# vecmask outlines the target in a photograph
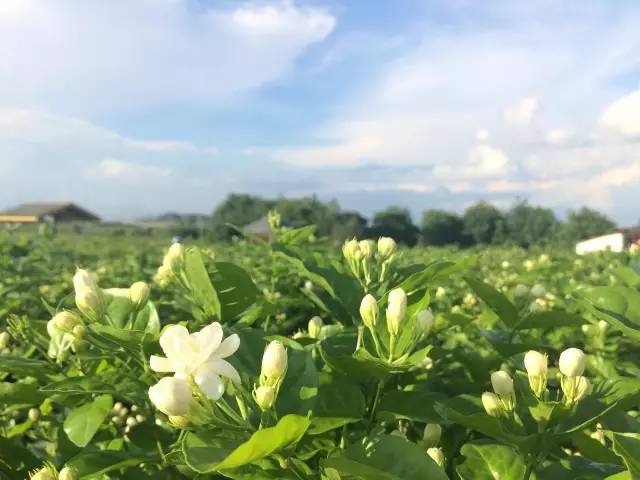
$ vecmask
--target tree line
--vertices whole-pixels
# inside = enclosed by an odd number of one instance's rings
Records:
[[[615,222],[601,212],[585,207],[570,212],[564,221],[559,220],[551,209],[532,205],[525,201],[517,201],[508,209],[500,209],[487,202],[481,201],[466,208],[462,214],[440,209],[429,209],[423,213],[420,225],[415,225],[408,209],[396,206],[391,206],[374,214],[370,222],[357,212],[342,210],[336,201],[324,202],[315,197],[270,199],[248,194],[231,194],[213,211],[210,233],[215,240],[228,240],[238,233],[235,227],[240,228],[264,218],[270,209],[278,209],[284,226],[297,227],[310,224],[317,225],[319,235],[339,241],[354,237],[361,238],[376,238],[380,236],[391,236],[399,242],[411,246],[419,244],[432,245],[458,245],[463,247],[475,245],[510,244],[526,247],[538,244],[563,243],[569,244],[583,239],[611,232],[617,228]]]

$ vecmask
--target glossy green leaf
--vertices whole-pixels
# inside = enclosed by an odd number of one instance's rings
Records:
[[[92,401],[74,409],[69,413],[64,422],[64,430],[70,440],[76,445],[80,447],[85,447],[91,440],[107,416],[111,411],[113,405],[113,401],[111,395],[106,394],[98,397]]]
[[[527,468],[523,459],[519,454],[510,447],[495,443],[477,443],[467,443],[461,449],[461,454],[465,457],[464,462],[458,465],[456,471],[462,480],[523,480]]]

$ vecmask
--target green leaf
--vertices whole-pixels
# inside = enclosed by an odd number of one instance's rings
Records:
[[[392,413],[395,417],[429,423],[438,423],[441,418],[434,408],[437,402],[446,403],[447,397],[439,392],[416,391],[400,391],[396,390],[385,394],[380,401],[378,408],[379,415],[385,412]]]
[[[364,415],[366,407],[365,398],[361,388],[347,377],[332,373],[322,372],[319,377],[319,390],[311,426],[309,433],[314,434],[320,434],[348,423],[359,421]]]
[[[98,397],[93,401],[76,408],[70,412],[64,422],[64,430],[70,440],[76,445],[80,447],[85,447],[91,440],[106,417],[110,412],[113,406],[113,401],[111,395],[106,394]]]
[[[493,311],[494,311],[507,327],[514,327],[518,322],[518,312],[515,306],[511,303],[507,297],[490,285],[472,277],[465,277],[466,281],[473,290],[489,307]]]
[[[218,295],[221,306],[221,317],[225,322],[229,322],[235,319],[248,309],[255,301],[258,294],[258,290],[250,276],[244,269],[230,262],[215,262],[215,271],[212,276],[213,284]]]
[[[326,468],[332,468],[343,474],[364,480],[447,480],[448,478],[443,469],[438,466],[426,453],[423,448],[401,437],[389,435],[380,435],[370,440],[365,439],[363,442],[349,446],[339,455],[330,457],[321,463]]]
[[[522,457],[515,452],[511,447],[494,443],[466,443],[461,449],[461,453],[465,458],[464,462],[457,466],[457,472],[462,480],[523,480],[526,470],[526,466]]]
[[[252,463],[298,442],[304,435],[311,423],[308,418],[296,415],[288,415],[280,419],[276,426],[262,429],[256,432],[245,442],[239,445],[235,439],[229,438],[228,434],[223,434],[216,432],[205,434],[188,433],[183,441],[182,448],[188,465],[197,472],[206,473],[228,469],[234,469]]]
[[[2,382],[0,385],[0,405],[5,404],[18,404],[27,406],[41,403],[46,397],[46,396],[39,391],[36,383],[24,383],[20,382],[14,383]]]
[[[100,450],[102,451],[88,452],[81,453],[69,460],[66,464],[70,466],[75,467],[78,471],[80,478],[102,478],[103,475],[111,471],[120,469],[140,464],[149,459],[143,458],[137,458],[129,452],[108,450]]]
[[[221,318],[221,304],[217,293],[213,286],[206,268],[204,264],[200,250],[196,247],[191,247],[186,250],[185,257],[185,272],[191,291],[191,295],[193,299],[203,311],[206,316]]]
[[[580,328],[583,324],[588,323],[581,316],[561,310],[551,310],[531,314],[515,325],[515,329],[519,330],[534,329],[548,329],[560,327],[569,327]]]
[[[640,434],[636,433],[617,433],[613,432],[613,448],[615,453],[622,457],[633,480],[640,479]]]
[[[13,374],[21,378],[27,377],[44,378],[56,372],[52,364],[45,361],[22,357],[6,355],[0,355],[0,372],[4,372]]]
[[[318,391],[318,374],[313,360],[311,355],[308,351],[288,349],[288,368],[276,402],[276,410],[280,416],[291,414],[306,415],[314,409],[315,404]]]

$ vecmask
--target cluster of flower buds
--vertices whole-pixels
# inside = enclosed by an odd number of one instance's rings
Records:
[[[62,361],[68,356],[68,351],[78,352],[83,350],[86,344],[86,328],[81,318],[75,313],[64,310],[56,314],[47,324],[47,331],[51,339],[48,353],[51,358],[55,358]]]
[[[88,318],[93,321],[98,321],[102,319],[106,309],[106,299],[102,290],[98,285],[95,275],[87,270],[82,269],[78,269],[73,278],[73,282],[75,291],[75,303],[79,310]]]
[[[184,245],[178,242],[174,242],[170,247],[164,257],[161,265],[158,269],[155,276],[155,281],[161,286],[165,286],[169,284],[173,278],[177,275],[184,264],[185,254],[185,250]]]
[[[342,249],[343,254],[353,274],[360,279],[364,279],[365,285],[371,283],[373,276],[373,269],[375,265],[380,269],[379,276],[380,281],[384,280],[396,248],[396,243],[391,237],[379,237],[377,244],[372,240],[368,239],[359,241],[354,238],[344,243]],[[377,263],[372,260],[376,257],[377,253]]]
[[[37,470],[30,475],[30,480],[79,480],[80,477],[77,469],[73,467],[67,466],[63,468],[58,473],[53,465],[48,465],[44,467]]]
[[[491,382],[494,392],[484,392],[482,396],[482,403],[488,415],[498,417],[506,415],[507,413],[512,412],[516,404],[516,400],[513,380],[507,372],[500,370],[491,374]]]
[[[138,413],[139,409],[135,404],[129,409],[120,402],[116,402],[112,409],[112,415],[111,422],[118,426],[124,426],[124,432],[125,434],[129,433],[131,429],[137,425],[146,421],[146,417]]]
[[[423,434],[423,445],[427,453],[439,466],[444,467],[445,459],[442,449],[438,447],[442,433],[442,427],[438,424],[430,424],[432,423],[426,425]]]
[[[277,398],[278,392],[286,373],[288,366],[288,361],[287,352],[284,346],[281,342],[275,340],[268,344],[264,352],[262,360],[261,373],[259,379],[259,383],[254,387],[253,396],[256,403],[262,411],[266,411],[272,408]]]
[[[559,368],[561,375],[561,388],[564,394],[566,403],[571,405],[585,398],[589,391],[590,385],[588,379],[583,376],[586,363],[586,357],[583,351],[577,348],[570,348],[563,351],[560,356],[559,363]]]

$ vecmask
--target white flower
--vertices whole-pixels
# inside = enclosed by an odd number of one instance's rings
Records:
[[[378,252],[382,258],[386,258],[390,257],[396,249],[396,243],[394,239],[390,237],[379,237],[377,245]]]
[[[581,400],[586,397],[589,391],[590,384],[587,378],[583,376],[576,377],[576,384],[575,389],[576,391],[575,396],[575,400],[577,401]]]
[[[367,294],[361,301],[360,310],[360,314],[363,321],[364,325],[371,329],[374,329],[377,323],[378,316],[379,314],[379,310],[377,302],[371,294]]]
[[[95,290],[98,288],[97,281],[95,275],[87,270],[83,269],[78,269],[75,274],[73,278],[74,289],[76,293],[86,289],[91,290]]]
[[[236,383],[240,383],[240,376],[233,366],[224,359],[235,353],[239,347],[241,341],[236,333],[223,340],[223,331],[221,325],[216,321],[199,331],[190,334],[186,328],[180,325],[171,325],[166,328],[160,338],[160,344],[167,357],[151,356],[150,362],[151,369],[157,372],[175,372],[177,378],[185,378],[191,375],[194,381],[207,396],[215,400],[219,399],[224,394],[224,384],[220,377],[225,377]]]
[[[495,393],[502,397],[507,397],[511,396],[514,392],[514,384],[512,379],[507,372],[501,370],[491,373],[491,382]]]
[[[287,353],[285,348],[281,342],[274,340],[267,346],[263,354],[261,371],[263,376],[269,380],[276,383],[283,377],[287,370],[288,362]]]
[[[436,298],[442,298],[446,296],[446,290],[442,287],[438,287],[436,290],[435,294]]]
[[[425,334],[425,336],[429,334],[433,326],[434,322],[434,317],[430,309],[425,309],[418,312],[416,319],[416,327],[419,333]]]
[[[8,332],[4,331],[0,333],[0,350],[2,350],[6,348],[9,344],[10,340],[10,336]]]
[[[548,366],[547,363],[548,363],[547,356],[536,351],[530,350],[532,351],[528,351],[524,358],[525,367],[529,376],[542,376],[547,375]]]
[[[180,416],[185,415],[189,412],[192,400],[192,389],[186,379],[177,377],[164,377],[156,384],[149,388],[148,394],[151,401],[159,410],[169,416]]]
[[[586,358],[584,352],[577,348],[570,348],[563,351],[560,356],[559,363],[559,368],[562,374],[568,377],[578,377],[582,375],[585,368]]]
[[[349,261],[351,261],[356,258],[360,255],[360,248],[359,243],[354,237],[354,239],[346,241],[343,245],[342,249],[344,257]]]

